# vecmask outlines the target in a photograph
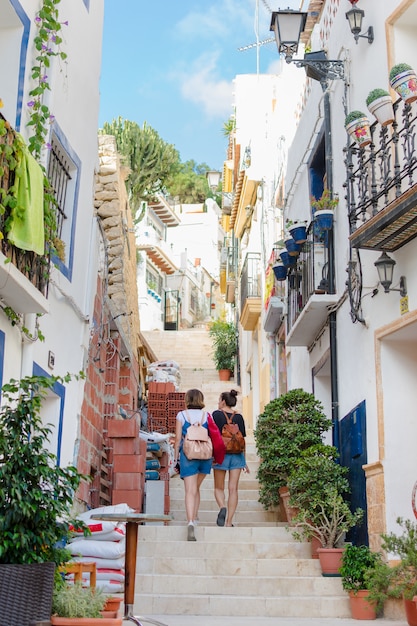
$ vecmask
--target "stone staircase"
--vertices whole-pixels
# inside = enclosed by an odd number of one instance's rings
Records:
[[[310,544],[295,541],[279,518],[278,511],[266,512],[258,501],[258,484],[256,476],[258,464],[253,438],[247,437],[247,457],[250,473],[241,475],[239,486],[239,501],[233,528],[217,527],[216,520],[218,511],[213,492],[213,476],[207,477],[202,484],[200,510],[195,542],[187,542],[183,481],[177,476],[170,480],[170,513],[174,519],[168,525],[150,524],[139,527],[135,604],[135,612],[145,615],[235,616],[271,617],[350,618],[349,600],[342,588],[340,578],[322,577],[318,560],[311,558]],[[217,372],[210,374],[208,346],[203,350],[205,331],[193,330],[157,334],[178,336],[171,338],[158,337],[159,344],[153,341],[152,333],[144,333],[159,359],[172,358],[180,364],[184,384],[183,390],[193,387],[201,388],[207,399],[207,408],[216,407],[219,392],[225,389],[225,384],[216,380]],[[198,343],[197,364],[190,356]],[[179,353],[173,351],[176,343]]]

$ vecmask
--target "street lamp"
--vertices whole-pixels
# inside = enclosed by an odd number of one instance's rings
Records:
[[[393,280],[393,272],[396,261],[390,257],[388,255],[384,250],[381,255],[374,264],[378,270],[379,281],[383,287],[385,293],[389,293],[391,291],[399,291],[402,298],[407,295],[406,279],[405,275],[400,277],[400,289],[390,288]]]
[[[217,171],[206,171],[206,176],[209,188],[214,192],[216,191],[219,185],[221,178],[221,172]]]
[[[365,16],[365,12],[358,8],[354,7],[345,14],[349,22],[350,29],[355,39],[357,45],[358,43],[358,38],[366,38],[370,44],[374,42],[374,33],[372,25],[369,27],[366,34],[361,34],[363,17]]]
[[[321,83],[323,90],[326,89],[328,80],[339,79],[344,79],[344,63],[340,60],[328,60],[324,50],[316,52],[310,53],[301,60],[291,58],[297,52],[301,33],[304,29],[307,17],[307,13],[286,9],[288,10],[272,12],[270,31],[274,32],[277,46],[279,54],[285,54],[285,59],[287,63],[294,63],[298,67],[305,67],[308,76]]]

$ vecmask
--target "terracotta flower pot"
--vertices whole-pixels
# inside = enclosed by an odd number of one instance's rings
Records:
[[[322,547],[321,544],[320,540],[315,536],[314,535],[311,539],[310,543],[311,549],[311,555],[313,559],[317,559],[319,558],[318,551],[317,553],[318,548]]]
[[[121,597],[112,596],[107,598],[106,601],[103,611],[117,611],[120,609],[120,605],[122,601]]]
[[[339,570],[341,566],[342,552],[343,554],[343,548],[318,548],[317,550],[319,557],[320,564],[322,569],[322,575],[332,577],[340,576]]]
[[[353,591],[349,591],[350,605],[352,616],[353,619],[364,620],[372,620],[376,619],[376,613],[374,604],[369,603],[367,599],[369,594],[369,590],[360,590],[355,593]]]
[[[51,616],[51,626],[122,626],[123,618],[109,618],[105,617],[99,618],[68,618],[55,616]]]
[[[290,497],[290,493],[287,487],[286,490],[281,493],[280,489],[280,497],[282,501],[288,523],[291,525],[292,521],[295,516],[299,512],[298,508],[290,506],[289,501]]]
[[[219,375],[219,380],[224,381],[229,381],[231,377],[231,371],[228,369],[220,369],[219,371],[218,369]]]
[[[417,626],[417,607],[416,603],[412,600],[409,600],[403,599],[406,616],[407,622],[409,626]]]

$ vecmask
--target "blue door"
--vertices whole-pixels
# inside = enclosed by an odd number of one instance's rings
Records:
[[[361,526],[352,529],[348,534],[346,539],[356,545],[368,545],[367,513],[366,500],[366,486],[365,473],[361,466],[367,463],[366,432],[366,403],[364,401],[359,404],[341,420],[340,440],[341,438],[340,459],[341,464],[349,468],[349,480],[351,489],[350,502],[352,512],[359,507],[365,511],[364,517]]]

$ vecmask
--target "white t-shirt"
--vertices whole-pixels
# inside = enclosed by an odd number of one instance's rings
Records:
[[[175,420],[181,422],[182,427],[186,419],[190,424],[206,424],[208,412],[203,409],[188,409],[188,417],[185,410],[178,413]]]

